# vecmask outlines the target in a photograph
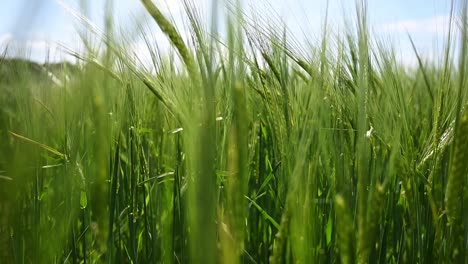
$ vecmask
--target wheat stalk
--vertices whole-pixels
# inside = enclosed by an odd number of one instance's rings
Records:
[[[199,79],[195,64],[194,59],[189,50],[183,39],[173,24],[167,19],[156,5],[150,0],[141,0],[141,1],[148,12],[156,22],[159,26],[163,32],[169,39],[171,43],[177,50],[188,70],[190,77],[198,81]]]
[[[468,169],[467,158],[468,160],[468,111],[464,111],[463,115],[461,116],[459,125],[458,125],[454,140],[454,146],[447,184],[445,198],[445,205],[448,223],[451,230],[453,244],[451,249],[454,260],[459,259],[457,260],[463,259],[464,243],[464,226],[462,216],[463,207],[462,204]]]

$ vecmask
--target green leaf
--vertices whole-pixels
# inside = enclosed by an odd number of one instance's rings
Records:
[[[327,246],[330,246],[331,242],[333,226],[333,222],[331,216],[332,215],[330,215],[327,222],[325,230],[326,234],[326,242]]]
[[[87,206],[87,196],[85,191],[81,191],[80,198],[80,205],[81,209],[85,209]]]
[[[42,148],[45,150],[58,156],[65,160],[67,160],[67,156],[59,151],[51,147],[36,141],[21,135],[17,134],[13,132],[9,131],[10,134],[15,137],[29,143],[33,144]]]

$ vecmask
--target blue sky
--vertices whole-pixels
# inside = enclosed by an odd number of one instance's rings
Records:
[[[4,47],[6,43],[14,43],[19,44],[33,60],[43,61],[49,49],[53,60],[60,60],[65,56],[56,50],[59,44],[77,50],[80,42],[76,30],[79,23],[70,13],[69,8],[80,11],[80,0],[17,0],[15,1],[4,1],[0,10],[0,47]],[[376,37],[391,39],[399,49],[402,59],[406,62],[410,63],[414,62],[406,33],[410,32],[418,48],[424,56],[430,57],[438,53],[442,45],[450,7],[450,0],[368,0],[369,6],[369,12],[372,31]],[[252,10],[263,17],[275,14],[283,18],[287,23],[292,34],[299,39],[307,38],[312,41],[320,35],[320,28],[324,17],[327,0],[244,0],[243,5],[246,10]],[[146,16],[139,0],[114,0],[115,23],[119,27],[131,28],[135,21]],[[354,0],[329,0],[329,19],[338,31],[343,24],[343,16],[351,18],[355,16]],[[183,15],[182,0],[153,0],[156,4],[160,5],[166,14],[170,14],[183,32]],[[102,27],[103,23],[105,0],[90,0],[85,3],[85,15],[98,27]],[[209,0],[192,0],[204,10],[209,10]],[[135,53],[142,44],[135,40]],[[163,46],[168,44],[161,40]]]

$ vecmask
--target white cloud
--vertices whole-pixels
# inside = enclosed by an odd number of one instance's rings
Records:
[[[13,39],[13,35],[9,33],[5,33],[7,34],[0,35],[0,46],[6,45],[7,44]]]
[[[18,57],[27,58],[41,63],[47,60],[52,62],[56,61],[69,60],[69,61],[74,59],[64,50],[59,42],[53,41],[46,39],[38,38],[18,39],[11,35],[3,36],[0,37],[0,47],[4,44],[8,43],[7,57]]]
[[[450,17],[446,15],[441,15],[423,19],[414,19],[402,20],[390,23],[383,24],[379,27],[381,32],[388,33],[427,33],[432,34],[443,33],[447,32],[450,20]]]
[[[183,11],[183,1],[181,0],[158,0],[160,1],[155,1],[155,4],[162,9],[163,12],[167,12],[173,14],[178,14]]]

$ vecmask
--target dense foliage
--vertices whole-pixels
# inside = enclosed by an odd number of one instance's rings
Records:
[[[86,54],[73,54],[81,60],[79,64],[40,65],[18,60],[2,59],[0,68],[0,263],[394,263],[465,263],[467,258],[467,229],[468,111],[464,107],[466,100],[467,27],[465,10],[460,15],[452,9],[452,22],[441,63],[427,62],[418,55],[419,67],[408,68],[398,63],[393,49],[371,37],[368,30],[364,3],[357,4],[356,27],[335,37],[325,29],[321,43],[308,51],[298,46],[283,26],[261,27],[235,7],[227,19],[226,39],[217,39],[201,24],[198,11],[188,2],[185,9],[193,38],[184,41],[175,28],[150,0],[142,0],[148,11],[172,43],[177,57],[159,52],[156,39],[149,35],[142,35],[151,51],[154,71],[145,70],[126,50],[125,42],[114,38],[109,30],[103,37],[100,50],[89,44]],[[459,50],[453,50],[455,39],[460,39]]]

